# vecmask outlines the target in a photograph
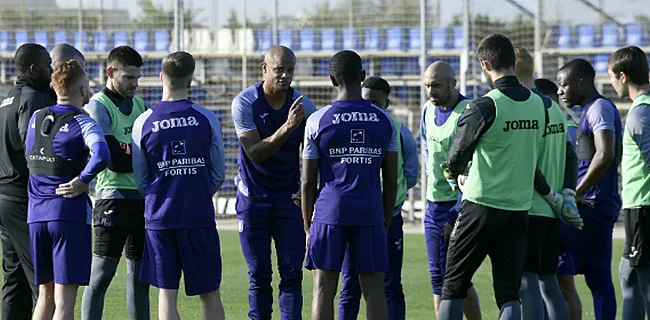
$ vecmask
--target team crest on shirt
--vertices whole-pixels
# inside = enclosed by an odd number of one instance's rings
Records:
[[[186,153],[186,144],[185,140],[173,140],[172,142],[171,140],[172,155],[185,155]]]
[[[59,132],[69,132],[69,128],[68,123],[65,123],[59,130]]]
[[[350,132],[350,143],[365,143],[365,130],[363,129],[351,129]]]

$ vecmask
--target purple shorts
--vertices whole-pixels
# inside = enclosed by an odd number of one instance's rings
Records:
[[[146,230],[146,234],[140,276],[140,281],[162,289],[179,289],[179,285],[182,271],[184,278],[186,295],[190,296],[208,293],[219,289],[221,280],[222,265],[218,232],[214,226],[206,228],[167,230]]]
[[[313,223],[310,228],[310,234],[305,265],[310,270],[317,269],[335,271],[341,271],[342,266],[346,251],[349,245],[351,264],[355,266],[358,273],[386,272],[388,267],[387,239],[386,230],[384,224],[364,226],[342,226]]]
[[[52,221],[48,222],[37,222],[29,224],[30,240],[30,249],[34,267],[36,285],[46,284],[52,281],[58,284],[71,285],[88,285],[90,278],[92,255],[92,234],[90,225],[75,222],[59,221]]]

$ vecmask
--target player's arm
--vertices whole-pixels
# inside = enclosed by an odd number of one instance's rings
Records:
[[[410,130],[406,126],[402,125],[401,128],[401,142],[403,157],[403,166],[404,174],[406,181],[407,185],[407,189],[411,189],[416,185],[418,181],[419,169],[419,163],[418,159],[416,143],[412,134]]]
[[[398,128],[394,127],[394,123],[388,114],[385,114],[390,124],[391,130],[391,134],[389,142],[384,155],[381,174],[382,174],[382,195],[385,223],[385,227],[388,228],[395,209],[397,188],[398,188],[397,179],[398,155],[397,132]]]
[[[448,154],[447,161],[448,168],[451,175],[455,180],[459,175],[464,173],[480,139],[485,132],[491,127],[494,122],[496,110],[493,100],[488,97],[482,97],[469,104],[466,108],[458,123],[458,127]]]
[[[565,156],[565,172],[563,186],[564,189],[576,190],[578,173],[578,169],[577,168],[578,164],[578,160],[575,148],[573,143],[567,133],[566,151]]]
[[[31,117],[36,111],[49,106],[43,94],[35,94],[32,98],[24,101],[19,108],[18,113],[18,128],[22,143],[24,144],[26,137],[27,132]]]
[[[219,121],[215,114],[205,109],[201,109],[202,113],[207,117],[211,125],[211,144],[210,148],[211,176],[212,189],[211,194],[215,194],[221,186],[225,180],[225,158],[222,134],[222,129]]]
[[[428,175],[428,149],[426,131],[426,114],[427,108],[425,104],[422,112],[420,124],[420,128],[419,135],[420,133],[421,154],[421,158],[423,162],[423,166],[425,171],[425,175],[429,176]]]
[[[591,106],[587,112],[587,120],[592,129],[594,142],[595,152],[590,165],[586,173],[576,188],[577,197],[579,198],[591,187],[599,181],[613,163],[616,155],[615,146],[616,148],[615,127],[615,108],[612,106],[607,106],[603,101],[598,101]]]
[[[645,162],[647,168],[650,169],[650,105],[642,104],[633,109],[627,117],[625,130],[628,130],[628,132],[638,147]]]
[[[143,138],[142,131],[144,122],[148,116],[149,112],[146,112],[135,121],[132,133],[132,156],[134,176],[137,188],[142,195],[146,197],[146,189],[149,173],[150,173],[146,154],[143,147]]]
[[[319,161],[320,155],[317,141],[318,125],[319,119],[310,116],[307,122],[305,129],[302,156],[301,196],[300,198],[304,224],[304,230],[308,235],[311,226],[317,191]]]
[[[290,108],[287,120],[275,133],[265,139],[261,139],[259,132],[256,127],[254,122],[252,109],[249,102],[242,97],[238,97],[232,102],[232,114],[239,140],[245,152],[250,160],[256,164],[260,164],[277,152],[286,141],[293,130],[299,127],[305,117],[304,107],[302,103],[302,96],[295,100]]]
[[[107,166],[109,170],[120,173],[128,173],[133,172],[131,149],[131,145],[128,144],[124,145],[120,144],[113,134],[112,130],[110,114],[104,105],[95,100],[91,100],[84,109],[97,123],[101,129],[111,154],[110,160]]]

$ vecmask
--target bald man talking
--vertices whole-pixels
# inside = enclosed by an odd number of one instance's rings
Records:
[[[440,302],[445,271],[449,236],[458,214],[459,198],[459,192],[452,190],[444,176],[440,164],[446,161],[448,152],[456,130],[457,124],[464,110],[471,100],[465,97],[455,89],[456,85],[455,72],[449,64],[438,61],[428,66],[424,74],[424,83],[428,99],[423,108],[420,131],[422,152],[422,158],[425,168],[427,179],[426,195],[427,203],[424,223],[427,248],[434,299],[434,307],[437,315]],[[468,291],[465,303],[465,314],[469,320],[481,318],[478,294],[472,286]]]
[[[292,202],[292,195],[299,191],[299,149],[303,139],[306,118],[316,110],[315,104],[291,86],[296,60],[294,53],[286,47],[274,46],[265,54],[262,69],[264,80],[243,90],[232,102],[232,114],[236,131],[240,142],[238,168],[236,205],[241,247],[248,266],[250,283],[249,294],[250,309],[248,314],[251,319],[271,319],[273,296],[272,290],[271,241],[275,242],[280,280],[279,305],[282,319],[300,319],[302,311],[302,264],[305,253],[305,237],[303,220],[300,209]]]

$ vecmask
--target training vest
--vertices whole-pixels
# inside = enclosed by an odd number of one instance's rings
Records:
[[[397,153],[398,158],[397,169],[397,184],[396,202],[396,207],[402,204],[406,200],[407,196],[407,186],[406,179],[404,175],[404,167],[403,152],[401,140],[401,129],[402,123],[397,120],[393,118],[392,120],[397,131],[396,135],[398,152]],[[382,188],[383,189],[383,177],[379,180],[382,181]],[[381,175],[381,169],[380,172]]]
[[[494,101],[495,107],[495,118],[491,127],[483,134],[474,152],[463,198],[477,204],[497,209],[515,211],[525,211],[530,209],[532,200],[534,175],[538,156],[539,143],[543,137],[545,129],[545,109],[541,98],[536,94],[532,92],[526,101],[514,101],[495,88],[485,95]]]
[[[426,196],[427,200],[434,202],[455,201],[458,199],[458,194],[451,190],[447,181],[444,176],[440,165],[447,160],[447,156],[452,142],[456,132],[457,124],[464,110],[471,100],[466,99],[459,102],[454,109],[445,123],[440,126],[436,126],[435,115],[435,107],[432,103],[427,102],[427,111],[425,115],[426,135],[426,140],[428,151],[427,162],[427,187]]]
[[[53,150],[52,143],[59,130],[67,124],[72,118],[81,113],[74,111],[63,113],[52,113],[49,108],[45,108],[38,112],[34,122],[35,134],[35,139],[34,144],[27,158],[27,166],[31,174],[64,177],[76,177],[82,172],[86,164],[86,160],[70,160],[59,157]],[[49,125],[43,126],[45,120],[49,120]]]
[[[564,182],[564,177],[566,166],[567,120],[565,115],[562,111],[557,103],[553,101],[550,108],[548,109],[549,122],[546,128],[545,136],[541,141],[539,157],[537,164],[537,168],[541,171],[552,190],[562,190]],[[543,197],[539,193],[534,192],[532,205],[529,211],[530,215],[554,218],[556,217],[552,209]]]
[[[131,135],[134,122],[145,110],[144,101],[135,95],[133,98],[133,106],[130,115],[124,115],[107,95],[100,91],[91,97],[91,99],[99,102],[106,108],[111,118],[111,127],[113,135],[120,144],[121,147],[130,153]],[[110,189],[116,189],[137,190],[134,175],[133,173],[118,173],[107,168],[98,174],[96,188],[97,190]]]
[[[631,208],[643,206],[650,206],[650,172],[638,146],[628,131],[627,125],[623,133],[623,150],[621,166],[622,184],[622,193],[623,209]],[[637,97],[634,101],[628,112],[628,117],[634,108],[642,104],[650,105],[650,96],[645,94]]]

